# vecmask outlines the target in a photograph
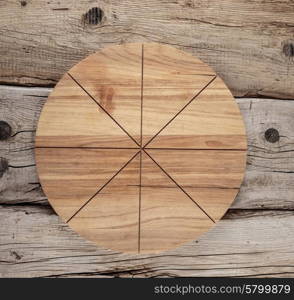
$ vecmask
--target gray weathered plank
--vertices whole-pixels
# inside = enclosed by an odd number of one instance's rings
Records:
[[[294,209],[294,130],[294,102],[289,100],[278,100],[245,98],[237,100],[243,114],[247,129],[249,148],[247,169],[245,179],[240,192],[232,207],[238,209],[260,208],[281,209]],[[8,122],[12,128],[12,137],[5,141],[0,141],[0,155],[2,162],[0,166],[0,203],[4,204],[25,203],[33,203],[48,204],[38,182],[34,158],[34,135],[38,118],[42,107],[50,90],[46,88],[31,88],[0,86],[0,119]],[[273,144],[265,139],[265,131],[270,128],[276,128],[279,133],[279,140]]]
[[[0,83],[28,85],[54,85],[65,71],[89,54],[103,47],[113,44],[138,41],[153,41],[174,45],[198,56],[213,67],[226,82],[236,96],[254,96],[259,95],[271,97],[294,98],[294,38],[294,4],[292,0],[277,1],[273,0],[264,1],[224,0],[203,1],[199,0],[178,0],[174,1],[158,0],[119,0],[94,2],[90,0],[73,1],[42,0],[36,1],[0,1]],[[90,9],[97,6],[102,9],[104,15],[92,12],[90,18],[85,15]]]
[[[234,208],[262,208],[293,209],[294,205],[294,190],[293,186],[294,174],[294,134],[293,130],[294,126],[294,101],[278,101],[270,99],[247,99],[237,99],[246,125],[248,144],[248,148],[247,165],[245,179],[241,187],[241,191],[233,205]],[[268,141],[265,137],[265,132],[273,128],[278,131],[278,140],[273,143]]]
[[[7,140],[0,141],[0,157],[1,161],[0,168],[0,202],[9,203],[25,202],[34,203],[48,203],[41,189],[35,166],[34,151],[34,139],[36,127],[42,107],[45,102],[50,90],[45,88],[27,88],[0,86],[0,120],[7,122],[11,126],[12,132],[11,137]]]
[[[294,239],[293,235],[294,225],[294,211],[234,211],[228,214],[226,218],[218,223],[213,229],[198,240],[174,250],[156,255],[126,255],[97,247],[81,238],[64,224],[60,220],[49,207],[10,205],[0,207],[0,227],[6,229],[0,231],[0,277],[76,276],[116,276],[129,277],[174,276],[211,276],[294,277]]]

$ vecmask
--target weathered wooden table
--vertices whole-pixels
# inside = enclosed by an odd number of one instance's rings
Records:
[[[0,277],[10,277],[123,276],[127,277],[136,276],[294,276],[294,184],[294,103],[294,4],[292,0],[276,1],[211,0],[145,1],[138,0],[108,1],[36,1],[0,2],[0,140]],[[89,54],[109,45],[131,42],[144,42],[149,41],[169,44],[194,54],[212,66],[224,80],[236,97],[246,123],[249,147],[246,176],[239,195],[229,211],[213,230],[196,241],[171,251],[153,255],[127,255],[98,248],[80,237],[60,220],[49,205],[41,189],[36,172],[33,150],[36,126],[42,106],[53,86],[70,67]]]

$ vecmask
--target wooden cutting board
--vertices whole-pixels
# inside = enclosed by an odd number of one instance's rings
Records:
[[[54,89],[43,109],[38,126],[35,149],[38,172],[42,186],[51,204],[57,213],[72,229],[100,246],[123,252],[140,253],[153,253],[171,249],[191,240],[196,240],[202,234],[210,230],[225,213],[238,193],[245,171],[247,143],[243,121],[238,107],[228,88],[209,66],[189,54],[168,46],[152,43],[136,43],[109,47],[89,56],[66,73]]]

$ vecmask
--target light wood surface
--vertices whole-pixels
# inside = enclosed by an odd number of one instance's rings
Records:
[[[142,43],[135,44],[127,44],[109,47],[98,52],[90,56],[79,63],[70,70],[70,75],[108,112],[139,144],[141,135],[140,131],[141,107],[141,89],[142,55]]]
[[[67,73],[61,80],[57,86],[50,95],[41,115],[36,136],[36,146],[39,147],[132,147],[137,146],[128,136],[87,94]]]
[[[111,47],[90,56],[71,69],[64,77],[54,90],[43,110],[37,133],[36,153],[39,177],[50,202],[56,210],[71,227],[83,236],[101,246],[124,252],[139,253],[161,252],[176,247],[205,233],[222,217],[233,201],[242,183],[246,160],[246,137],[242,117],[236,103],[225,85],[208,66],[190,55],[168,46],[151,43],[139,43]],[[135,171],[131,161],[139,154],[134,163],[138,167]],[[218,189],[226,189],[226,193],[217,194]],[[113,95],[106,95],[112,89]],[[87,132],[88,125],[92,131]]]
[[[199,93],[203,89],[208,85],[215,76],[213,70],[198,59],[175,48],[168,46],[152,43],[144,45],[143,92],[143,112],[142,135],[142,141],[144,146],[155,135]]]
[[[126,163],[136,154],[137,150],[111,149],[103,149],[53,148],[36,148],[35,153],[38,172],[43,189],[56,212],[66,221],[70,218],[96,193],[115,176]]]
[[[124,252],[134,253],[138,253],[139,202],[139,191],[140,155],[137,155],[110,183],[94,197],[92,201],[72,219],[68,223],[70,227],[87,239],[96,243],[98,242],[104,247]]]
[[[209,230],[214,224],[198,206],[170,179],[151,159],[146,153],[142,153],[142,171],[141,194],[141,213],[140,236],[140,253],[159,252],[174,248],[182,244],[191,240]]]
[[[214,221],[218,221],[222,217],[233,202],[238,192],[243,179],[246,162],[246,153],[240,151],[198,150],[154,150],[148,149],[147,152],[161,167],[164,171],[168,173],[175,182],[209,215]],[[166,188],[170,190],[171,187],[175,187],[175,185],[171,180],[169,185],[168,180],[158,172],[153,172],[154,168],[150,168],[150,163],[145,165],[143,174],[148,178],[148,183],[158,188]]]
[[[214,221],[218,221],[224,216],[228,209],[232,204],[240,189],[236,188],[202,188],[184,187],[185,190],[198,204]]]
[[[147,151],[160,166],[183,187],[191,187],[232,188],[239,188],[243,179],[246,162],[246,151],[237,151],[231,150],[227,151],[221,150],[192,150],[188,149],[182,150],[172,150],[174,149],[160,150],[148,149]]]
[[[239,149],[246,150],[247,146],[245,129],[239,109],[234,99],[222,80],[217,76],[201,93],[198,97],[193,100],[179,115],[173,115],[171,119],[166,127],[162,126],[150,142],[145,146],[149,148],[184,148],[197,149],[201,148],[214,149]]]

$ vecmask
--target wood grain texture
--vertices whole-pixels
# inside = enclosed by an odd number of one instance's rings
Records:
[[[0,246],[0,277],[38,277],[42,276],[57,277],[150,277],[162,276],[166,277],[183,276],[224,276],[279,277],[294,277],[293,258],[294,245],[292,231],[293,233],[294,216],[292,211],[256,210],[232,211],[209,232],[196,241],[190,243],[177,249],[162,254],[133,256],[102,249],[78,236],[54,214],[50,208],[38,206],[1,206],[0,213],[1,239]]]
[[[209,66],[196,57],[188,53],[179,50],[174,47],[157,43],[144,43],[144,71],[145,87],[152,87],[156,86],[160,88],[164,86],[169,87],[183,87],[186,83],[188,87],[193,81],[193,76],[197,75],[208,76],[216,76],[215,71]]]
[[[1,83],[33,85],[54,85],[69,68],[88,55],[106,46],[128,42],[151,41],[174,45],[195,55],[210,65],[225,81],[235,96],[261,96],[285,98],[293,98],[294,92],[293,83],[293,55],[291,51],[293,44],[293,0],[282,1],[272,0],[265,1],[219,0],[206,1],[190,0],[165,1],[161,0],[144,1],[140,0],[100,1],[97,5],[88,0],[75,1],[69,0],[65,3],[54,1],[39,0],[37,1],[27,1],[26,7],[17,1],[2,1],[0,13],[1,41],[0,69]],[[93,7],[97,6],[103,10],[104,16],[102,20],[94,24],[85,22],[84,15]],[[67,8],[67,10],[55,10],[59,8]]]
[[[41,110],[46,100],[51,89],[43,88],[26,88],[6,86],[0,86],[0,119],[7,122],[10,126],[12,131],[10,139],[1,141],[0,146],[0,157],[1,162],[0,175],[0,203],[28,203],[41,204],[48,203],[47,199],[42,190],[37,173],[36,169],[34,152],[35,134]],[[3,169],[2,161],[7,167]]]
[[[246,164],[246,154],[242,151],[235,151],[231,150],[227,151],[217,150],[160,150],[148,149],[147,151],[154,159],[177,183],[183,187],[204,188],[239,188],[242,182]]]
[[[201,188],[185,187],[185,190],[194,200],[213,220],[218,221],[223,217],[235,199],[239,191],[238,187],[233,189],[227,188]]]
[[[124,252],[133,253],[138,253],[138,246],[139,238],[138,234],[139,220],[139,201],[140,155],[138,154],[121,172],[117,174],[107,186],[103,189],[72,219],[68,223],[71,228],[80,234],[85,238],[93,242],[99,246]]]
[[[210,229],[215,224],[205,214],[162,170],[149,158],[147,154],[142,153],[142,176],[141,199],[140,249],[140,253],[159,252],[177,247],[184,243],[193,240]]]
[[[221,79],[217,77],[192,101],[188,104],[180,114],[171,117],[167,126],[160,130],[158,134],[154,137],[149,137],[151,142],[148,142],[146,147],[151,148],[169,148],[204,149],[247,149],[247,144],[245,128],[241,114],[238,106],[231,94]]]
[[[59,215],[66,221],[70,218],[94,195],[128,162],[138,150],[106,149],[108,150],[97,149],[57,148],[36,148],[36,160],[38,172],[43,189],[51,204]]]
[[[141,114],[141,91],[142,59],[142,44],[138,43],[119,45],[106,48],[88,57],[73,67],[69,73],[101,106],[140,144],[140,134],[141,130],[140,126]]]
[[[36,135],[36,147],[127,147],[135,147],[137,146],[106,112],[101,109],[95,102],[70,76],[66,74],[61,80],[50,95],[42,111],[38,125],[38,129]]]
[[[294,142],[293,129],[293,118],[294,110],[292,101],[284,100],[243,98],[245,99],[236,99],[245,121],[248,139],[248,158],[245,178],[240,191],[232,207],[238,209],[294,209],[294,194],[293,183],[294,177],[293,173],[294,165],[293,146]],[[27,88],[7,86],[0,86],[0,111],[1,119],[8,122],[12,128],[12,137],[0,143],[1,158],[9,164],[7,169],[1,168],[0,193],[0,202],[4,204],[38,204],[48,204],[47,200],[40,186],[36,171],[34,153],[34,145],[35,131],[42,106],[51,90],[46,88]],[[270,144],[265,138],[265,131],[270,128],[276,128],[280,133],[279,141]]]
[[[144,63],[143,72],[143,106],[142,141],[144,145],[156,134],[177,114],[203,89],[208,85],[215,75],[214,71],[209,67],[198,59],[189,54],[169,46],[153,43],[145,43],[143,50],[143,59]]]

